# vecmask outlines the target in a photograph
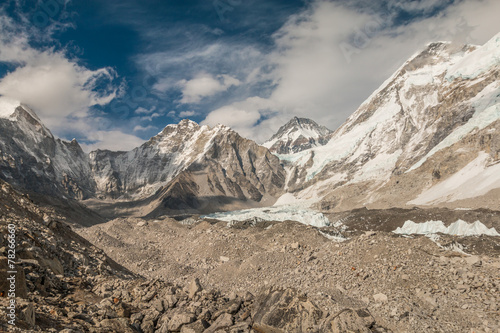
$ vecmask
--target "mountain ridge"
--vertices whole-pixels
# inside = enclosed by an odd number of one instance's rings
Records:
[[[332,131],[324,126],[320,126],[313,120],[306,118],[300,118],[296,116],[279,128],[279,130],[267,141],[262,145],[275,154],[286,154],[295,153],[326,144]]]

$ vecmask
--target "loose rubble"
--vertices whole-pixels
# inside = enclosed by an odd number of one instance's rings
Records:
[[[169,218],[150,220],[128,218],[115,220],[88,228],[71,229],[65,222],[56,220],[45,210],[33,204],[27,196],[17,193],[8,185],[0,182],[0,249],[5,257],[5,237],[7,224],[16,224],[18,243],[18,265],[20,273],[17,300],[17,329],[21,332],[269,332],[498,332],[500,325],[499,271],[500,267],[499,251],[494,246],[473,255],[467,254],[473,244],[489,239],[491,244],[497,244],[487,236],[459,238],[443,234],[438,241],[422,236],[403,237],[386,231],[353,232],[342,242],[333,241],[324,236],[343,232],[333,227],[318,228],[290,221],[278,222],[236,223],[229,227],[227,223],[190,217],[189,224]],[[11,331],[3,311],[0,315],[0,330]],[[0,306],[5,307],[8,299],[0,296]],[[455,251],[462,244],[462,252]]]

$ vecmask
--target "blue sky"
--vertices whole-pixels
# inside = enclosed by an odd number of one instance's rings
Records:
[[[309,117],[334,130],[396,69],[410,56],[425,47],[426,43],[438,40],[481,44],[500,31],[497,15],[500,5],[495,0],[425,0],[405,1],[331,0],[290,1],[232,0],[178,1],[142,0],[71,1],[65,0],[10,0],[0,7],[0,97],[13,103],[22,102],[33,108],[56,135],[66,139],[76,137],[86,150],[101,148],[129,150],[157,133],[168,124],[187,118],[212,126],[222,122],[246,137],[262,142],[294,115]]]

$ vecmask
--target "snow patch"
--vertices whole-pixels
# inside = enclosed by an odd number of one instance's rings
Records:
[[[423,223],[416,223],[410,220],[406,221],[402,227],[398,227],[393,233],[405,235],[416,234],[427,235],[431,235],[439,233],[458,236],[476,236],[481,235],[500,236],[500,234],[493,228],[488,229],[485,225],[478,221],[470,224],[462,220],[459,220],[447,227],[446,227],[442,221],[430,221]]]
[[[494,82],[488,86],[472,100],[472,106],[475,108],[475,112],[472,118],[465,124],[457,128],[423,157],[420,161],[413,165],[407,172],[413,171],[423,165],[426,160],[437,152],[451,146],[459,141],[474,130],[482,130],[492,123],[500,119],[500,96],[499,94],[500,86],[498,82]]]
[[[472,161],[459,171],[447,179],[425,190],[416,198],[408,203],[410,205],[423,205],[436,204],[442,202],[449,202],[481,196],[496,188],[500,188],[500,164],[489,165],[491,159],[490,155],[485,152],[480,152],[477,158]]]
[[[279,206],[243,210],[210,214],[200,218],[204,218],[215,219],[231,223],[234,222],[251,220],[254,221],[278,221],[282,222],[287,220],[296,221],[308,225],[319,227],[330,226],[330,221],[322,213],[308,209],[290,205],[285,205]]]
[[[452,67],[451,67],[446,76],[447,81],[451,81],[457,78],[474,79],[491,68],[500,64],[500,33],[485,44],[466,56],[460,61]]]

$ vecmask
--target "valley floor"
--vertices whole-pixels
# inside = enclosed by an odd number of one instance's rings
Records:
[[[403,237],[383,230],[342,232],[349,238],[342,241],[328,234],[338,236],[340,231],[330,227],[320,229],[295,222],[280,222],[238,223],[230,227],[224,222],[191,218],[179,222],[169,218],[148,221],[134,218],[125,218],[78,230],[79,234],[101,248],[113,259],[135,273],[154,279],[160,278],[181,285],[186,285],[196,277],[204,288],[221,290],[223,294],[244,295],[248,292],[257,295],[272,287],[291,288],[299,291],[326,313],[334,314],[346,309],[362,309],[374,317],[380,331],[407,332],[498,332],[500,328],[500,239],[488,236],[458,237],[443,235],[433,240],[424,236]],[[381,210],[378,214],[390,214]]]

